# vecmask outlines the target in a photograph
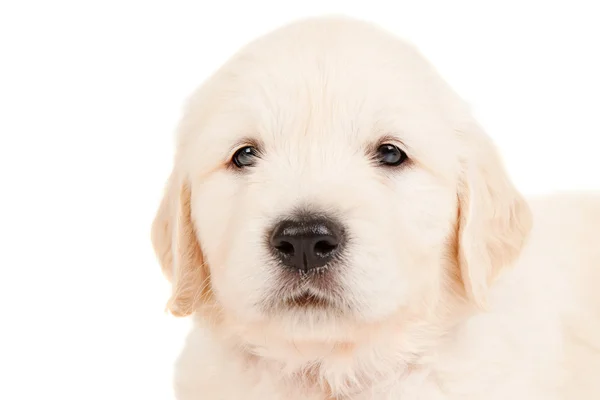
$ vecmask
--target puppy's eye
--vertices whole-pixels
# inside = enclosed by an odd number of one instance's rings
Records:
[[[391,144],[383,144],[377,148],[376,160],[381,164],[388,166],[398,166],[407,160],[408,158],[405,152],[396,146]]]
[[[237,150],[234,154],[232,158],[232,163],[237,167],[241,169],[242,168],[253,166],[255,163],[258,155],[258,151],[255,147],[251,146],[246,146]]]

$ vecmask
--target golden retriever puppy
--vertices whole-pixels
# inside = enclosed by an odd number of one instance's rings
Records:
[[[492,143],[473,118],[467,106],[413,47],[371,24],[350,19],[329,17],[308,19],[287,25],[250,43],[218,70],[190,99],[179,127],[174,167],[152,228],[152,241],[165,274],[173,284],[169,308],[174,315],[193,317],[194,326],[176,366],[175,387],[178,400],[300,399],[395,400],[561,400],[600,399],[600,289],[600,198],[589,195],[562,195],[526,200],[513,186]]]

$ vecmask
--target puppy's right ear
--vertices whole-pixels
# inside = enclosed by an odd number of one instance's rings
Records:
[[[168,310],[175,316],[186,316],[192,314],[210,293],[210,286],[208,268],[204,263],[201,248],[198,241],[191,215],[191,189],[189,183],[180,177],[174,170],[169,178],[164,195],[153,222],[151,232],[151,238],[154,249],[162,268],[163,273],[172,284],[172,294],[167,306]]]

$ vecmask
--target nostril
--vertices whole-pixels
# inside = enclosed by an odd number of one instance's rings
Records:
[[[293,256],[295,252],[294,247],[290,242],[284,241],[282,241],[274,247],[281,253],[287,256]]]
[[[314,251],[316,255],[322,257],[326,257],[330,256],[332,252],[334,252],[337,247],[338,247],[337,243],[332,242],[325,240],[321,240],[316,243],[314,247]]]

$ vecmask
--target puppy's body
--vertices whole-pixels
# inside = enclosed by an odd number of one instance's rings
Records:
[[[172,313],[193,316],[195,324],[176,368],[176,389],[178,400],[209,399],[374,399],[467,400],[534,399],[555,400],[599,398],[600,384],[593,378],[600,367],[600,297],[594,285],[600,280],[600,199],[592,195],[560,195],[526,201],[510,183],[492,144],[471,116],[467,107],[413,48],[368,24],[342,19],[316,19],[293,24],[252,43],[232,59],[192,97],[180,127],[175,165],[153,227],[153,241],[167,277],[173,282]]]

